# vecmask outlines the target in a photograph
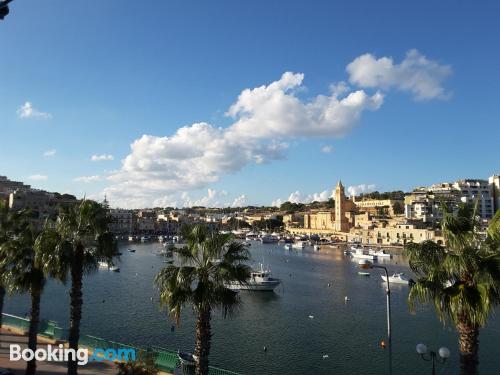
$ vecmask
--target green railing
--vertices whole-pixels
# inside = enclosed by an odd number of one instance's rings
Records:
[[[89,335],[80,335],[79,345],[92,351],[96,348],[101,348],[106,349],[111,348],[116,350],[121,349],[134,349],[138,358],[141,353],[152,353],[155,358],[155,363],[159,370],[172,373],[178,367],[180,363],[177,352],[157,347],[143,348],[145,347],[137,347],[108,340]],[[43,336],[58,340],[62,340],[66,339],[66,331],[58,326],[56,322],[44,320],[40,322],[38,333]],[[9,326],[21,330],[28,333],[30,320],[25,318],[3,313],[2,325]],[[209,371],[209,375],[242,375],[237,373],[230,371],[210,366]]]

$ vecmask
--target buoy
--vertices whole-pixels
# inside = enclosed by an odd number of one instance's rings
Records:
[[[330,355],[326,354],[325,355],[324,354],[322,358],[325,359],[329,358],[329,356]]]
[[[310,320],[311,319],[314,319],[314,316],[313,315],[309,315]]]
[[[346,295],[345,298],[345,302],[348,302],[350,300]]]
[[[267,348],[265,345],[263,348],[264,352],[267,352]]]
[[[328,283],[328,287],[332,286],[330,285],[332,284]]]
[[[385,349],[386,348],[386,344],[384,340],[382,340],[380,344],[383,349]]]

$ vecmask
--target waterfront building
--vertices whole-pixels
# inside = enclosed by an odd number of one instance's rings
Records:
[[[115,234],[129,234],[133,232],[133,213],[131,210],[121,209],[110,209],[109,213],[112,219],[112,221],[109,225],[110,230]]]
[[[500,175],[497,174],[497,175],[490,176],[488,181],[491,187],[493,196],[494,210],[495,214],[500,208]]]
[[[477,200],[477,211],[479,216],[483,219],[487,220],[493,218],[494,210],[493,187],[487,180],[479,179],[464,179],[454,182],[453,187],[459,192],[461,201],[465,203],[470,203],[475,204]]]

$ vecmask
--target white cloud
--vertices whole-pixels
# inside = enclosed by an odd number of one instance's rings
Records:
[[[96,182],[101,180],[101,177],[98,175],[94,175],[90,176],[82,176],[74,178],[73,181],[78,182],[89,183]]]
[[[359,184],[361,185],[357,185],[349,186],[347,190],[349,196],[355,195],[356,196],[360,195],[362,193],[366,193],[374,191],[376,187],[376,185],[372,184]]]
[[[284,202],[283,200],[278,198],[278,199],[273,200],[271,204],[271,206],[276,207],[280,207]]]
[[[40,111],[34,108],[31,102],[27,101],[23,104],[23,105],[18,108],[17,113],[19,117],[24,119],[28,118],[32,118],[47,119],[51,118],[53,116],[49,113]]]
[[[152,135],[144,135],[132,143],[130,154],[123,160],[121,169],[107,177],[112,184],[103,191],[111,198],[126,206],[150,206],[152,202],[180,191],[199,189],[217,181],[221,175],[237,172],[249,164],[260,164],[283,158],[290,139],[304,137],[338,137],[347,134],[357,123],[362,113],[367,110],[376,110],[383,104],[383,95],[377,92],[371,96],[360,90],[341,96],[348,89],[333,89],[329,95],[319,95],[308,101],[302,101],[294,94],[302,88],[303,75],[287,72],[278,80],[266,86],[244,90],[233,105],[228,109],[227,115],[234,118],[234,123],[226,128],[219,128],[207,123],[197,123],[179,128],[173,135],[160,137]]]
[[[48,176],[39,174],[35,174],[30,176],[27,178],[34,181],[46,181],[48,178]]]
[[[331,153],[333,151],[333,147],[329,145],[326,145],[321,148],[321,152],[326,153]]]
[[[358,57],[349,64],[346,69],[349,74],[349,81],[352,83],[364,88],[375,88],[386,89],[395,88],[402,91],[408,91],[412,93],[416,100],[443,99],[449,98],[450,93],[445,90],[442,85],[444,80],[453,73],[450,65],[443,65],[427,58],[415,49],[408,51],[404,60],[399,64],[394,63],[392,57],[382,57],[377,59],[374,55],[368,53]]]
[[[113,155],[109,154],[103,154],[99,155],[95,154],[91,156],[91,161],[109,161],[114,160],[114,159]]]
[[[51,149],[46,151],[42,154],[44,155],[42,156],[49,157],[55,156],[56,152],[56,150],[55,149]]]
[[[246,202],[246,198],[247,198],[245,194],[243,194],[237,197],[236,197],[231,205],[233,207],[242,207],[244,206]]]
[[[325,190],[319,193],[315,193],[304,196],[301,192],[297,190],[296,192],[291,193],[287,200],[292,203],[310,203],[315,201],[322,202],[326,201],[334,195],[334,190]],[[281,200],[279,199],[272,203],[275,205],[274,203],[281,202]]]

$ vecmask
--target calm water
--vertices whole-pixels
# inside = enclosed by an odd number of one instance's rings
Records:
[[[373,269],[371,277],[359,277],[357,266],[339,249],[323,250],[316,252],[307,249],[302,252],[286,251],[280,245],[264,245],[254,242],[250,248],[254,261],[270,264],[274,275],[283,279],[283,285],[273,293],[242,292],[243,303],[237,315],[224,320],[219,312],[214,312],[211,364],[246,374],[382,374],[387,372],[387,352],[379,346],[386,333],[385,290],[378,271]],[[134,245],[122,244],[121,273],[100,270],[85,280],[82,332],[120,342],[141,345],[156,345],[171,349],[193,350],[194,318],[190,308],[185,309],[180,326],[171,333],[172,320],[159,308],[152,280],[163,264],[161,258],[152,253],[160,246],[155,243]],[[458,372],[457,337],[453,328],[443,326],[435,317],[431,307],[418,307],[416,312],[410,314],[406,302],[408,287],[395,285],[392,289],[393,335],[393,362],[394,374],[417,375],[430,373],[430,364],[420,359],[414,350],[417,342],[425,342],[431,349],[447,345],[453,354],[447,364],[438,366],[437,374],[454,374]],[[480,374],[497,374],[500,357],[500,321],[494,316],[480,334]],[[49,282],[42,300],[42,317],[58,321],[63,326],[67,326],[69,297],[64,286],[55,282]],[[26,296],[17,296],[6,302],[5,312],[22,315],[30,310]],[[385,262],[390,271],[409,271],[401,255]],[[126,248],[137,248],[136,254],[127,252]],[[351,300],[345,304],[344,296]]]

